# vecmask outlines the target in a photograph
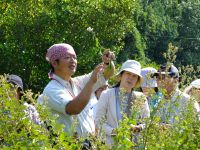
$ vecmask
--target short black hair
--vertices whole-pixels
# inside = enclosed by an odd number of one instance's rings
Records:
[[[55,72],[55,70],[53,66],[51,65],[53,64],[50,64],[50,68],[51,72]],[[59,63],[59,59],[54,60],[58,63]]]

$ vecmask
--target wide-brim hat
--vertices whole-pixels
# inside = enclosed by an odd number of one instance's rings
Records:
[[[185,88],[184,93],[190,94],[190,93],[193,88],[198,89],[200,89],[200,79],[195,79],[197,80],[192,81],[190,85],[189,86]]]
[[[155,76],[159,76],[159,74],[161,74],[170,75],[170,76],[175,78],[179,78],[179,72],[177,68],[172,64],[170,65],[165,64],[161,65],[157,72],[152,75]]]
[[[121,68],[117,74],[116,75],[116,80],[119,81],[120,81],[120,77],[122,72],[125,71],[127,71],[131,73],[135,74],[139,76],[139,79],[137,83],[136,82],[136,87],[139,87],[143,81],[143,77],[141,75],[141,66],[139,62],[134,60],[127,60],[127,61],[123,63]]]
[[[141,70],[141,74],[143,77],[143,84],[142,82],[141,87],[143,87],[152,88],[157,87],[157,81],[155,77],[153,76],[157,71],[155,68],[151,67],[146,67],[148,68],[144,68]]]
[[[199,90],[200,86],[200,79],[197,79],[195,80],[189,85],[195,88],[198,88]]]

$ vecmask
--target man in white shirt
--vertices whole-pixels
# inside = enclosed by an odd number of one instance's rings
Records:
[[[76,54],[72,46],[68,44],[62,43],[60,44],[55,44],[48,49],[46,56],[46,60],[51,64],[52,70],[49,75],[51,80],[45,88],[43,92],[44,98],[48,99],[47,100],[47,104],[55,115],[59,115],[57,119],[59,123],[64,124],[64,130],[69,133],[73,135],[73,131],[77,132],[78,136],[86,136],[95,132],[95,128],[94,121],[91,110],[86,107],[91,97],[91,93],[104,84],[109,77],[114,73],[114,65],[110,63],[114,56],[113,52],[108,51],[106,52],[106,56],[103,54],[103,62],[96,67],[93,72],[86,75],[81,76],[73,78],[72,77],[76,70],[77,66],[77,61]],[[113,66],[107,70],[107,65]]]
[[[186,111],[189,104],[192,104],[195,112],[199,112],[199,108],[196,101],[190,101],[190,96],[180,91],[178,87],[179,83],[179,74],[178,70],[174,65],[170,64],[165,64],[161,66],[157,73],[153,74],[158,77],[157,78],[158,87],[160,91],[160,92],[164,93],[162,97],[163,97],[158,106],[158,109],[156,113],[160,118],[162,123],[169,124],[173,124],[177,122],[176,117],[179,117],[179,120],[184,119],[183,113]]]

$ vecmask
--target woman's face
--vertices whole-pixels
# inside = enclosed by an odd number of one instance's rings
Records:
[[[142,91],[146,96],[150,96],[151,94],[155,93],[154,88],[153,86],[153,88],[147,87],[142,87]]]
[[[194,87],[191,91],[190,95],[194,97],[199,104],[200,102],[200,89],[195,88]]]
[[[120,86],[120,88],[124,88],[127,92],[130,92],[132,88],[134,88],[136,85],[139,79],[139,76],[133,73],[127,71],[123,71],[125,72],[122,72]]]

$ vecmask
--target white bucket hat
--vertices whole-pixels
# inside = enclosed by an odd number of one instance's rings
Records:
[[[134,60],[127,60],[127,61],[123,63],[121,68],[119,72],[116,74],[116,77],[119,81],[120,76],[123,71],[127,71],[137,75],[139,76],[139,79],[136,85],[136,87],[139,87],[141,84],[143,80],[143,79],[141,75],[141,66],[139,62]]]
[[[189,86],[185,88],[184,93],[190,94],[191,90],[194,88],[200,89],[200,79],[195,79],[197,80],[192,81],[190,85]]]
[[[157,87],[157,82],[155,78],[156,77],[152,77],[153,74],[157,72],[157,70],[155,68],[151,67],[146,67],[148,68],[144,68],[141,70],[141,74],[143,78],[144,79],[142,85],[141,83],[141,87],[147,87],[152,88]]]
[[[191,86],[195,88],[200,88],[200,79],[197,79],[193,81],[190,85]]]

